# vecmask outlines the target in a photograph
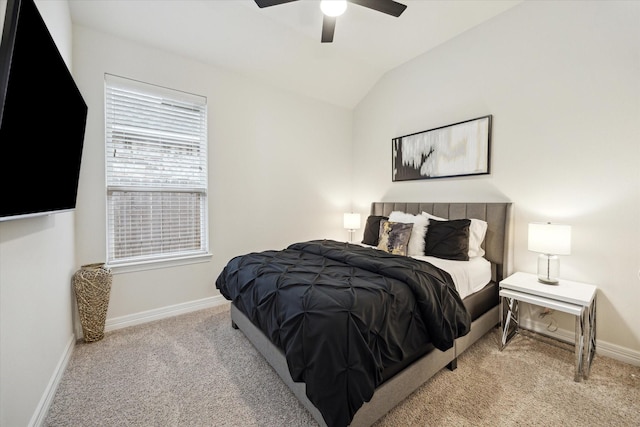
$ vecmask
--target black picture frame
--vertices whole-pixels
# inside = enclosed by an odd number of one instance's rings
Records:
[[[484,116],[403,136],[392,139],[392,182],[490,174],[490,158],[492,115]]]

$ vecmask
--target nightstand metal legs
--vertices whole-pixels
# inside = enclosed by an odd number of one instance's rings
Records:
[[[585,320],[586,316],[585,314],[587,310],[583,307],[582,312],[579,316],[576,316],[575,323],[575,368],[574,381],[579,382],[582,380],[582,375],[584,360],[585,351],[584,350],[585,333],[583,332],[587,329]]]
[[[575,381],[579,382],[583,379],[588,379],[592,362],[596,349],[596,330],[595,326],[596,306],[596,298],[594,298],[589,306],[583,307],[582,312],[576,319],[576,338],[575,350],[576,362]]]
[[[504,279],[500,283],[499,295],[500,299],[500,322],[502,329],[500,348],[502,350],[522,328],[519,323],[519,302],[546,308],[575,316],[574,363],[574,380],[578,382],[588,378],[591,366],[596,350],[596,310],[597,288],[593,285],[565,280],[560,280],[558,285],[552,286],[540,283],[535,275],[527,273],[517,272]],[[542,333],[548,337],[561,341],[566,341],[558,334],[550,335]],[[532,324],[532,332],[541,327]]]
[[[502,332],[501,345],[500,350],[504,349],[511,339],[517,334],[519,318],[518,304],[518,300],[511,298],[501,297],[500,302],[501,326]]]
[[[596,348],[596,297],[594,297],[589,307],[585,308],[585,323],[588,329],[585,332],[585,349],[583,357],[582,375],[584,379],[588,379],[593,358],[595,354]]]
[[[575,323],[575,345],[574,349],[575,359],[574,381],[578,382],[588,378],[592,362],[596,349],[596,298],[594,297],[590,304],[581,307],[574,305]],[[502,351],[518,332],[519,328],[519,300],[515,297],[511,297],[502,295],[500,299],[500,320],[502,333],[501,338],[500,350]]]

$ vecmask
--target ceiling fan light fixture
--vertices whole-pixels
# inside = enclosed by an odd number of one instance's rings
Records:
[[[322,0],[320,4],[320,8],[325,15],[332,17],[336,17],[342,15],[346,11],[347,5],[347,0]]]

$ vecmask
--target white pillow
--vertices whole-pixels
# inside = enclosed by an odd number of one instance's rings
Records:
[[[485,250],[481,246],[485,238],[488,225],[485,221],[479,219],[471,218],[471,222],[469,232],[469,257],[471,258],[485,255]],[[429,219],[438,220],[447,220],[447,219],[438,217],[422,211],[421,215]]]
[[[488,225],[485,221],[479,219],[471,218],[471,222],[469,232],[469,257],[471,258],[485,255],[485,250],[481,246],[484,240],[486,233]]]
[[[392,211],[389,216],[389,222],[412,223],[413,225],[411,236],[408,243],[407,256],[413,256],[417,255],[424,256],[426,226],[428,225],[428,219],[421,215],[414,215],[398,211]]]

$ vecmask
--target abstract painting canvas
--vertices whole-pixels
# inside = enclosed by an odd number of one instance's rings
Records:
[[[400,181],[449,177],[489,174],[489,165],[491,125],[492,115],[482,117],[392,139],[392,181]]]

